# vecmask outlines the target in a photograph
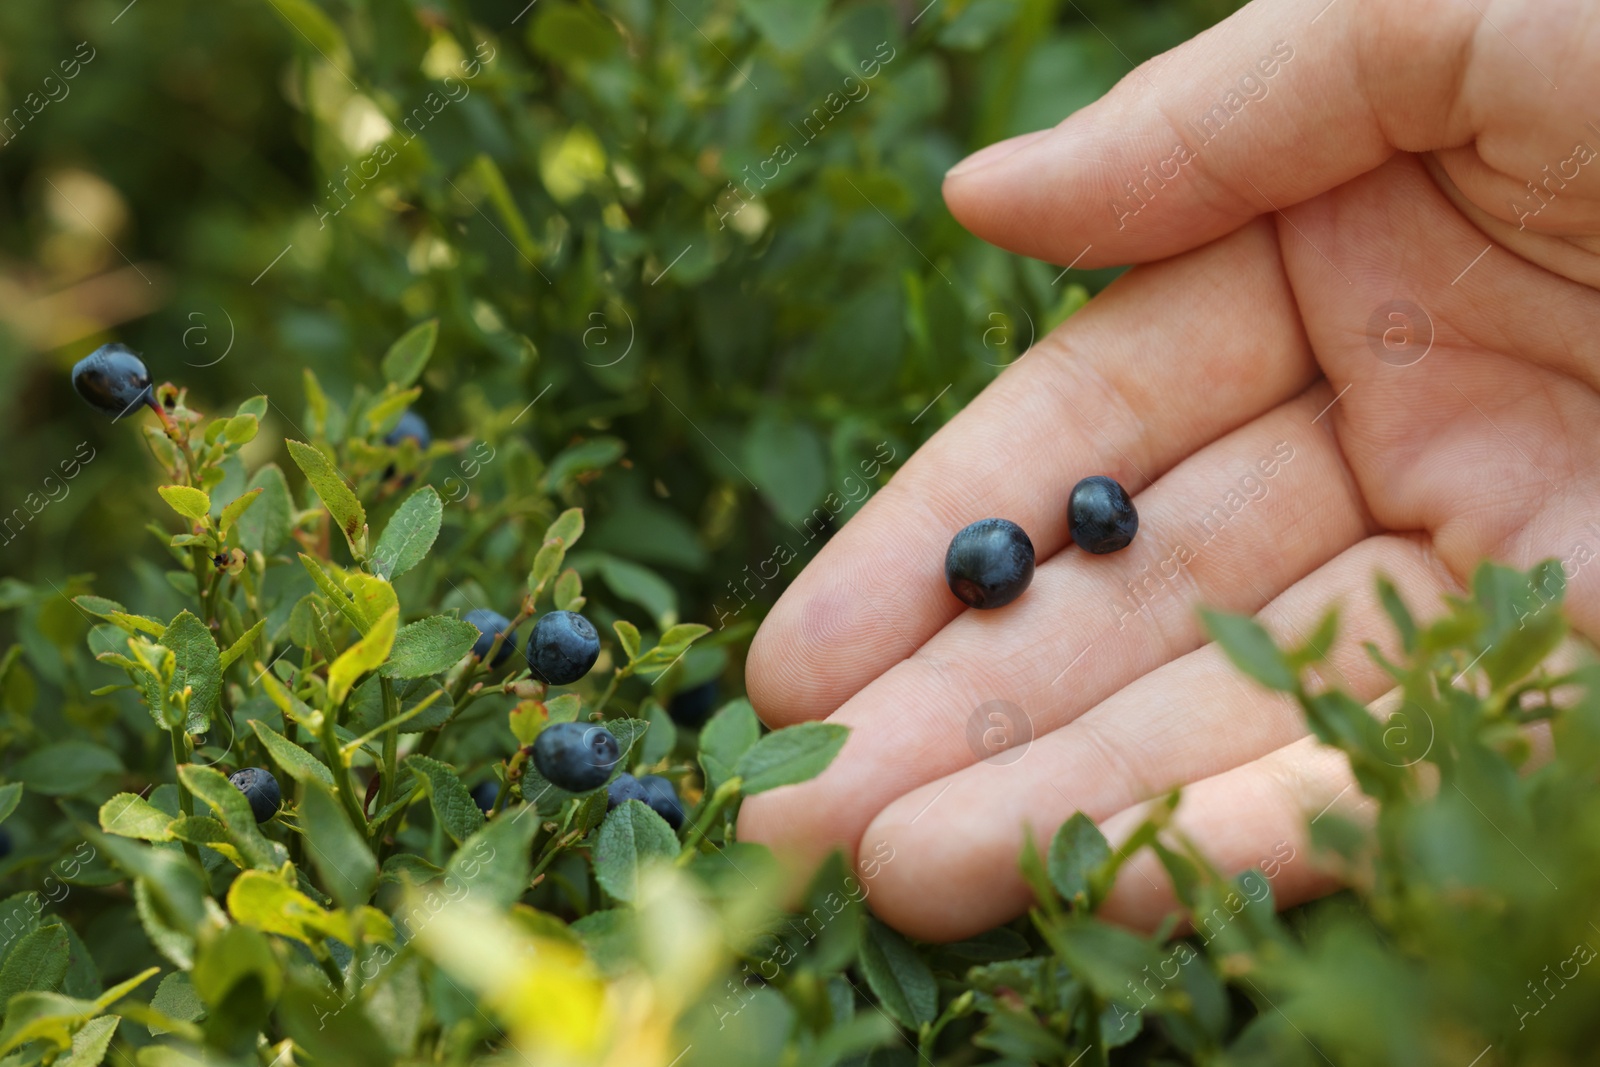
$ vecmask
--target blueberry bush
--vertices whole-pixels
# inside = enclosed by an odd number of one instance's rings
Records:
[[[1405,657],[1390,665],[1405,708],[1383,718],[1314,679],[1334,617],[1303,647],[1280,650],[1249,620],[1211,617],[1213,632],[1245,672],[1299,702],[1318,738],[1349,755],[1371,822],[1325,813],[1310,826],[1316,859],[1343,872],[1351,890],[1278,916],[1268,867],[1225,879],[1169,830],[1176,794],[1117,852],[1080,816],[1024,862],[1038,905],[1019,921],[955,945],[912,943],[869,915],[870,874],[836,859],[791,899],[769,854],[732,833],[741,799],[819,773],[844,741],[839,727],[761,728],[737,681],[748,636],[779,588],[948,416],[1111,277],[1008,257],[964,235],[939,206],[939,177],[969,148],[1054,122],[1145,59],[1231,12],[1233,0],[946,0],[925,4],[812,0],[261,0],[224,4],[69,0],[0,7],[0,441],[8,465],[0,533],[0,1066],[256,1064],[834,1065],[1586,1062],[1592,1058],[1600,709],[1591,660],[1542,666],[1565,637],[1559,568],[1481,570],[1470,593],[1425,626],[1386,592]],[[1137,935],[1096,917],[1119,868],[1144,849],[1159,857],[1184,903],[1163,930]],[[151,380],[71,381],[70,368],[106,343],[142,354]]]

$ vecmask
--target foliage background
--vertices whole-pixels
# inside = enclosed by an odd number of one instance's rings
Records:
[[[342,401],[408,325],[438,315],[442,334],[420,407],[439,435],[461,441],[521,435],[546,458],[579,438],[624,451],[630,463],[586,487],[591,546],[652,567],[676,589],[683,618],[751,624],[782,585],[750,576],[787,543],[794,573],[820,542],[818,505],[847,517],[859,503],[859,465],[892,451],[900,462],[1046,327],[1110,272],[1070,272],[996,252],[960,231],[938,197],[943,170],[982,143],[1056,122],[1130,69],[1231,11],[1231,0],[1001,0],[828,4],[821,0],[693,0],[408,2],[236,0],[220,4],[72,0],[0,6],[0,113],[21,106],[86,41],[94,57],[0,151],[0,451],[7,459],[0,514],[9,514],[86,440],[95,455],[66,494],[0,547],[0,572],[38,580],[94,571],[106,596],[167,595],[154,567],[122,565],[152,546],[138,531],[156,512],[153,465],[73,397],[65,371],[96,344],[119,338],[144,354],[156,378],[188,386],[193,407],[218,412],[262,391],[275,400],[259,445],[297,434],[306,366]],[[796,128],[855,75],[883,41],[895,57],[808,144]],[[749,207],[720,227],[728,183],[788,142],[795,153]],[[328,185],[354,175],[384,142],[397,151],[344,209]],[[449,87],[440,77],[481,45],[493,58],[476,78]],[[434,92],[453,96],[412,141],[402,122]],[[540,403],[512,430],[508,421],[537,395]],[[504,178],[500,202],[481,159]],[[430,480],[460,473],[441,461]]]

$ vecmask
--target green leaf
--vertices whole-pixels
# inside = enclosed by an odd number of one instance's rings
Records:
[[[597,437],[569,446],[551,460],[543,479],[543,483],[547,490],[561,488],[566,481],[586,472],[602,469],[622,458],[625,448],[623,442],[613,437]]]
[[[815,778],[830,764],[846,741],[849,731],[847,727],[834,723],[806,722],[774,731],[759,739],[738,761],[737,773],[743,782],[742,791],[747,796]]]
[[[582,536],[585,526],[582,508],[573,508],[565,511],[554,520],[547,529],[541,546],[536,555],[528,577],[528,588],[535,597],[560,569],[568,549]]]
[[[338,657],[330,666],[328,672],[328,688],[330,700],[337,704],[342,704],[359,679],[367,673],[381,667],[391,651],[397,636],[398,611],[397,607],[386,612],[370,631]]]
[[[707,791],[713,791],[724,782],[733,777],[741,759],[760,739],[760,724],[748,700],[741,698],[729,703],[715,713],[702,729],[699,743],[700,761],[707,777]]]
[[[357,560],[365,558],[367,533],[366,515],[363,507],[345,480],[322,451],[310,445],[290,439],[286,443],[291,455],[342,531],[353,555]]]
[[[486,907],[505,909],[516,903],[527,888],[531,874],[531,846],[539,825],[538,819],[524,809],[503,811],[463,843],[450,859],[445,875],[455,880],[446,884],[464,886],[466,894]]]
[[[271,555],[289,540],[292,524],[292,501],[288,485],[281,469],[274,464],[268,463],[256,471],[247,485],[247,492],[257,489],[261,490],[257,503],[237,518],[236,525],[238,542],[247,551]]]
[[[102,805],[99,812],[99,825],[103,831],[121,836],[154,842],[170,840],[173,817],[141,797],[131,793],[119,793]]]
[[[337,67],[336,61],[344,58],[348,51],[341,31],[335,22],[311,0],[268,0],[269,4],[298,34],[288,35],[297,47],[302,40],[313,48],[321,58]]]
[[[1075,975],[1099,997],[1137,1009],[1169,1005],[1174,991],[1163,987],[1152,990],[1143,979],[1147,967],[1152,974],[1163,964],[1164,956],[1157,944],[1120,927],[1085,916],[1075,916],[1045,930],[1047,938]]]
[[[409,571],[422,561],[434,544],[442,524],[443,503],[437,491],[430,485],[413,492],[399,507],[386,525],[374,549],[371,562],[376,574],[391,580]]]
[[[1527,677],[1549,656],[1556,650],[1568,633],[1568,623],[1557,602],[1540,607],[1536,607],[1524,615],[1517,629],[1508,631],[1481,655],[1480,665],[1496,689],[1503,690]]]
[[[814,429],[807,423],[763,416],[751,428],[745,442],[745,455],[750,477],[759,488],[763,497],[783,522],[799,525],[812,516],[812,509],[827,490],[827,470],[824,449]]]
[[[267,1022],[267,1015],[283,988],[283,973],[267,935],[247,925],[231,924],[202,939],[191,977],[207,1008],[206,1034],[211,1044],[247,1055],[256,1047],[256,1036]]]
[[[371,895],[378,877],[378,865],[362,834],[358,832],[329,788],[315,781],[304,781],[300,809],[300,825],[306,836],[311,859],[322,879],[321,884],[341,906],[348,909],[364,905]]]
[[[70,1050],[55,1060],[51,1067],[99,1067],[103,1062],[111,1041],[121,1020],[121,1015],[105,1015],[92,1019],[83,1025],[73,1036]]]
[[[334,783],[332,772],[321,760],[276,732],[260,721],[252,719],[248,723],[274,762],[292,778],[299,782],[318,782],[331,787]]]
[[[867,935],[861,944],[859,960],[864,977],[886,1011],[903,1025],[913,1029],[933,1021],[937,1014],[938,991],[936,982],[929,966],[905,939],[878,921],[868,918]]]
[[[234,416],[225,421],[223,435],[228,443],[236,445],[242,445],[254,439],[259,430],[259,418],[253,414],[246,413]]]
[[[558,610],[577,611],[581,609],[585,601],[582,591],[582,580],[574,569],[568,568],[558,576],[552,595],[554,605]]]
[[[178,485],[158,487],[158,494],[180,515],[201,526],[209,526],[211,502],[207,493],[193,487]]]
[[[205,1017],[205,1006],[195,991],[187,972],[177,971],[165,975],[149,1005],[171,1019],[189,1022],[197,1022]],[[151,1032],[158,1035],[167,1031],[150,1026]]]
[[[826,0],[740,0],[739,7],[747,19],[754,24],[760,33],[780,51],[793,52],[811,40],[822,24],[827,8]]]
[[[541,258],[541,253],[505,179],[492,157],[485,153],[481,153],[473,160],[473,167],[491,202],[505,224],[512,242],[523,257],[530,262],[535,262]]]
[[[18,939],[10,949],[0,970],[0,1006],[7,1004],[13,996],[30,991],[54,991],[65,976],[69,952],[69,939],[63,924],[53,923],[39,928]]]
[[[483,814],[451,766],[425,756],[413,755],[404,760],[404,765],[422,778],[439,824],[457,844],[463,843],[484,826],[485,820]]]
[[[227,649],[222,652],[220,658],[220,670],[224,672],[247,651],[251,648],[260,637],[265,628],[266,620],[262,619],[257,622]]]
[[[1093,822],[1081,812],[1077,812],[1060,827],[1052,839],[1048,854],[1047,867],[1051,883],[1063,898],[1081,908],[1089,906],[1095,895],[1091,877],[1111,856],[1110,846]]]
[[[655,764],[671,755],[675,749],[677,740],[677,727],[664,707],[654,698],[645,701],[640,707],[650,725],[641,742],[638,762],[647,765]]]
[[[453,616],[435,615],[409,624],[399,630],[395,636],[388,662],[383,667],[382,672],[386,677],[407,679],[427,677],[446,671],[470,651],[480,634],[475,626]]]
[[[605,556],[600,559],[599,568],[602,579],[615,595],[646,609],[655,625],[663,628],[670,627],[677,619],[677,598],[672,586],[648,568],[616,557]]]
[[[84,793],[106,776],[121,773],[124,768],[121,759],[110,749],[86,741],[75,740],[50,743],[40,747],[11,767],[10,774],[30,791],[50,796],[70,796]]]
[[[220,516],[218,528],[220,538],[226,538],[234,525],[243,513],[253,505],[265,490],[259,487],[247,491],[224,507]]]
[[[1297,689],[1297,681],[1286,658],[1263,627],[1248,617],[1201,609],[1201,616],[1210,634],[1237,667],[1269,688],[1290,693]]]
[[[82,595],[72,598],[73,603],[88,613],[110,621],[129,634],[148,634],[158,639],[165,633],[165,624],[155,619],[127,613],[121,604],[101,597]]]
[[[1409,654],[1416,649],[1418,627],[1414,618],[1392,581],[1385,576],[1379,575],[1377,586],[1380,602],[1394,624],[1401,639],[1402,648]]]
[[[434,350],[438,332],[438,319],[431,319],[410,329],[392,344],[382,360],[382,371],[386,380],[400,388],[407,388],[420,377]]]
[[[388,392],[377,399],[364,413],[364,417],[371,432],[375,433],[386,428],[395,426],[402,415],[422,393],[421,386],[397,392]]]
[[[235,878],[227,893],[227,908],[237,922],[270,933],[292,938],[310,945],[317,945],[327,936],[349,945],[355,942],[354,923],[360,922],[368,939],[392,942],[394,937],[393,925],[380,911],[365,905],[353,912],[330,913],[303,893],[280,880],[278,876],[257,870],[248,870]]]
[[[15,782],[0,787],[0,823],[4,821],[17,807],[23,793],[23,784]]]
[[[351,592],[346,602],[362,634],[370,634],[386,613],[398,610],[398,598],[393,586],[384,579],[357,571],[349,571],[344,574],[344,586]]]
[[[636,626],[625,620],[618,619],[613,624],[613,628],[630,663],[637,659],[641,643],[640,634]]]
[[[620,900],[631,901],[636,897],[641,873],[649,864],[672,859],[680,852],[678,838],[662,818],[642,802],[629,799],[608,814],[600,830],[594,856],[595,878],[608,894]]]
[[[256,868],[276,870],[287,855],[282,845],[269,841],[259,830],[247,798],[222,773],[211,767],[186,764],[177,768],[180,781],[196,797],[213,810],[227,830],[230,841],[247,864]]]
[[[163,642],[176,656],[176,667],[171,687],[175,695],[187,686],[191,691],[188,701],[188,717],[185,726],[189,733],[203,733],[219,706],[222,684],[221,654],[208,627],[186,609],[173,619],[167,626]]]

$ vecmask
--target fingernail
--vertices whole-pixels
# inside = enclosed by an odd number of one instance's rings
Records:
[[[946,178],[968,173],[993,164],[1011,155],[1052,131],[1045,129],[1017,136],[991,144],[966,157],[947,172]]]

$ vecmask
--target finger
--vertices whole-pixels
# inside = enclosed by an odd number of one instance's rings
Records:
[[[1057,262],[1088,266],[1147,261],[1200,245],[1263,213],[1287,207],[1359,176],[1398,150],[1418,152],[1473,144],[1497,171],[1496,181],[1473,174],[1478,201],[1498,217],[1518,218],[1514,204],[1531,198],[1524,185],[1585,130],[1581,87],[1600,81],[1591,65],[1574,63],[1563,37],[1597,21],[1591,5],[1563,0],[1490,32],[1478,5],[1441,0],[1256,0],[1207,32],[1129,73],[1109,94],[1022,145],[999,146],[951,170],[944,191],[951,210],[973,233],[1013,251]],[[1535,221],[1552,222],[1555,210]]]
[[[937,940],[959,937],[1007,920],[1025,910],[1031,898],[1016,864],[1026,824],[1044,845],[1055,828],[1077,811],[1099,820],[1178,786],[1216,775],[1287,745],[1307,732],[1300,709],[1284,696],[1266,691],[1232,668],[1219,648],[1212,643],[1147,674],[1064,727],[1037,739],[1014,764],[980,763],[908,793],[885,808],[862,833],[860,852],[889,847],[898,858],[874,882],[873,903],[885,921],[916,936]],[[1330,603],[1342,602],[1342,635],[1330,652],[1330,680],[1361,699],[1370,699],[1389,689],[1393,681],[1366,655],[1361,639],[1373,638],[1393,655],[1390,627],[1373,593],[1373,572],[1388,573],[1420,616],[1436,612],[1441,592],[1455,585],[1421,540],[1384,536],[1363,541],[1274,600],[1261,620],[1282,639],[1298,641],[1311,632]]]
[[[747,668],[747,687],[757,711],[773,726],[822,717],[918,647],[964,609],[946,586],[941,565],[951,536],[968,523],[990,516],[1009,518],[1027,530],[1041,563],[1068,542],[1065,499],[1072,485],[1087,474],[1110,474],[1135,492],[1188,454],[1302,391],[1316,375],[1280,274],[1271,228],[1263,224],[1171,263],[1154,265],[1125,276],[1009,368],[956,418],[931,439],[829,543],[786,591],[755,637]]]
[[[1028,594],[1003,613],[968,612],[935,635],[919,652],[866,687],[828,720],[851,727],[851,735],[828,769],[811,781],[749,800],[741,813],[740,839],[767,842],[800,869],[837,847],[853,849],[872,818],[895,798],[983,759],[1003,741],[1048,734],[1143,675],[1205,643],[1194,608],[1203,602],[1249,613],[1371,532],[1330,432],[1312,421],[1330,397],[1320,386],[1191,456],[1137,498],[1142,530],[1129,550],[1102,558],[1069,548],[1040,567]]]

